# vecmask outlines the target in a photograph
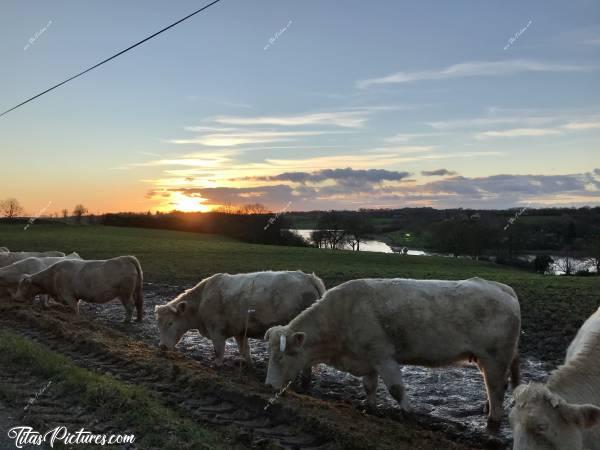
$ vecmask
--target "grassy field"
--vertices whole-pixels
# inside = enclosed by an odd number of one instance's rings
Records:
[[[600,304],[600,277],[567,277],[545,276],[484,262],[440,257],[402,256],[395,254],[337,251],[318,249],[246,244],[219,236],[172,231],[94,226],[63,226],[34,224],[25,232],[21,226],[0,225],[0,246],[6,246],[14,251],[27,250],[46,250],[77,251],[84,259],[98,259],[130,254],[137,256],[142,263],[146,281],[189,286],[212,273],[225,272],[233,273],[266,270],[302,270],[315,273],[324,279],[328,287],[350,279],[364,277],[401,277],[431,279],[461,279],[477,276],[506,283],[516,290],[522,305],[523,329],[522,347],[527,353],[538,356],[548,361],[557,362],[563,357],[566,347],[581,324]]]

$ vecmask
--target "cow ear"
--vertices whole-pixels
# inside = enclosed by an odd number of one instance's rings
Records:
[[[275,327],[270,327],[266,332],[264,336],[264,340],[267,341],[270,339],[270,336]]]
[[[306,333],[302,332],[296,332],[291,335],[291,339],[294,346],[300,348],[304,345],[305,340],[306,336]]]
[[[186,311],[187,307],[187,302],[185,301],[183,301],[177,304],[177,312],[179,313],[183,313]]]
[[[586,404],[582,405],[576,405],[568,404],[561,407],[567,410],[565,415],[565,411],[561,410],[562,415],[569,421],[576,423],[580,428],[591,428],[600,426],[600,408],[593,405]]]

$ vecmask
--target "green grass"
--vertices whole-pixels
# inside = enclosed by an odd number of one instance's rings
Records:
[[[137,448],[215,448],[220,449],[233,447],[223,446],[223,435],[203,428],[196,423],[165,406],[150,393],[141,387],[119,381],[110,376],[101,375],[79,367],[63,356],[50,350],[39,344],[4,330],[0,330],[0,353],[3,365],[19,368],[28,374],[37,375],[53,381],[54,388],[60,389],[64,397],[72,399],[82,405],[87,405],[92,409],[97,418],[135,431]],[[14,396],[14,392],[6,391],[5,386],[0,384],[0,397],[9,400]]]
[[[233,273],[266,270],[302,270],[315,273],[324,279],[328,287],[351,279],[365,277],[400,277],[430,279],[463,279],[476,276],[509,284],[515,289],[521,302],[524,334],[522,340],[525,351],[556,362],[563,357],[566,347],[581,324],[600,304],[600,277],[568,277],[546,276],[489,263],[455,258],[412,256],[365,252],[334,251],[319,249],[247,244],[219,236],[175,231],[95,226],[60,226],[35,224],[26,231],[20,226],[0,225],[0,246],[6,246],[12,250],[47,250],[76,251],[85,259],[104,258],[130,254],[137,256],[141,261],[147,281],[190,285],[211,274],[222,272]]]
[[[35,225],[25,232],[20,226],[0,225],[0,246],[6,246],[14,251],[25,251],[58,250],[66,252],[77,251],[84,259],[101,259],[130,254],[140,258],[147,281],[181,283],[193,283],[210,274],[221,272],[233,273],[266,270],[302,270],[316,273],[331,284],[359,277],[403,277],[426,278],[467,278],[472,276],[531,279],[537,276],[488,263],[439,257],[405,256],[368,252],[333,251],[321,249],[249,244],[216,235],[201,234],[163,230],[94,226],[69,226]]]

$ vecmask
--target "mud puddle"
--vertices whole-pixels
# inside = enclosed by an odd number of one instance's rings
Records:
[[[474,365],[431,369],[421,367],[405,366],[403,370],[404,380],[414,416],[419,423],[471,441],[486,442],[489,438],[497,443],[500,448],[509,446],[511,441],[510,429],[506,417],[498,434],[490,435],[486,429],[486,418],[482,410],[486,397],[482,376]],[[80,309],[83,317],[96,321],[157,346],[159,335],[154,316],[154,305],[163,304],[184,291],[184,287],[145,283],[145,314],[143,323],[123,324],[124,309],[120,303],[114,302],[104,305],[93,305],[81,303]],[[357,409],[364,409],[365,394],[360,379],[347,373],[338,371],[324,364],[313,369],[314,374],[311,389],[306,393],[318,398],[350,404]],[[260,382],[265,378],[268,359],[266,343],[260,340],[251,340],[251,351],[255,366],[249,369],[240,367],[241,361],[234,339],[230,338],[226,343],[225,364],[220,370],[223,374],[235,378],[250,377]],[[187,332],[176,349],[206,366],[214,366],[214,355],[212,343],[194,330]],[[522,356],[521,363],[522,382],[543,381],[547,375],[546,365],[541,361]],[[378,388],[378,415],[401,419],[400,409],[380,380]],[[509,410],[510,388],[505,397],[505,410]]]

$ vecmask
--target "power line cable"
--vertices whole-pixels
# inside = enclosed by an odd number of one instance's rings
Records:
[[[208,8],[221,1],[222,0],[215,0],[210,3],[190,14],[166,27],[138,42],[89,68],[59,83],[7,110],[1,113],[0,116],[1,117],[10,112],[43,95],[94,69],[127,52],[147,41],[162,33]]]

